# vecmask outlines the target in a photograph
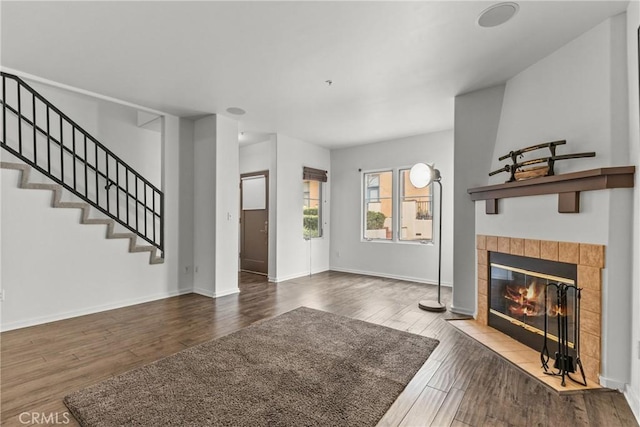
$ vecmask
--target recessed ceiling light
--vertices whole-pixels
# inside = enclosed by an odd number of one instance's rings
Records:
[[[479,26],[487,28],[499,26],[510,20],[519,10],[519,6],[517,3],[509,2],[502,3],[499,3],[492,6],[483,11],[478,18],[477,23]]]
[[[243,115],[247,112],[243,109],[238,107],[230,107],[226,109],[227,112],[234,115]]]

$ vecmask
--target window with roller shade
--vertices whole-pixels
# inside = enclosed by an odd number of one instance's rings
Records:
[[[322,237],[322,203],[323,183],[327,181],[327,172],[322,170],[305,167],[303,169],[303,236],[305,239],[310,238],[317,238]]]

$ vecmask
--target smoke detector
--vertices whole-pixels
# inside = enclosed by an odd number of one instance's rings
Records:
[[[494,5],[484,10],[478,17],[477,23],[480,27],[489,28],[501,25],[505,23],[515,16],[519,9],[519,4],[512,2],[502,2]]]
[[[238,107],[230,107],[225,110],[230,114],[237,115],[243,115],[247,112],[243,109]]]

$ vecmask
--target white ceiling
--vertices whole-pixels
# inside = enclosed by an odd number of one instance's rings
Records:
[[[376,2],[55,2],[1,2],[1,65],[37,76],[181,116],[195,116],[211,113],[226,114],[226,107],[240,107],[248,112],[239,118],[240,130],[252,137],[278,132],[331,148],[365,143],[453,128],[453,96],[467,91],[500,84],[608,17],[624,11],[628,1],[520,1],[520,10],[513,20],[502,26],[489,29],[475,25],[480,12],[496,2],[480,1]]]

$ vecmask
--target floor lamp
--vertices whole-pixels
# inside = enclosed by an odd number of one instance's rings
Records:
[[[439,212],[438,219],[439,225],[438,240],[438,294],[437,301],[429,300],[423,300],[419,301],[419,308],[425,310],[435,312],[441,312],[446,311],[446,307],[441,301],[441,276],[442,228],[442,188],[440,171],[431,166],[421,163],[417,163],[410,169],[410,180],[413,186],[417,188],[423,188],[434,182],[438,184],[440,189],[439,194],[440,198],[439,203]]]

